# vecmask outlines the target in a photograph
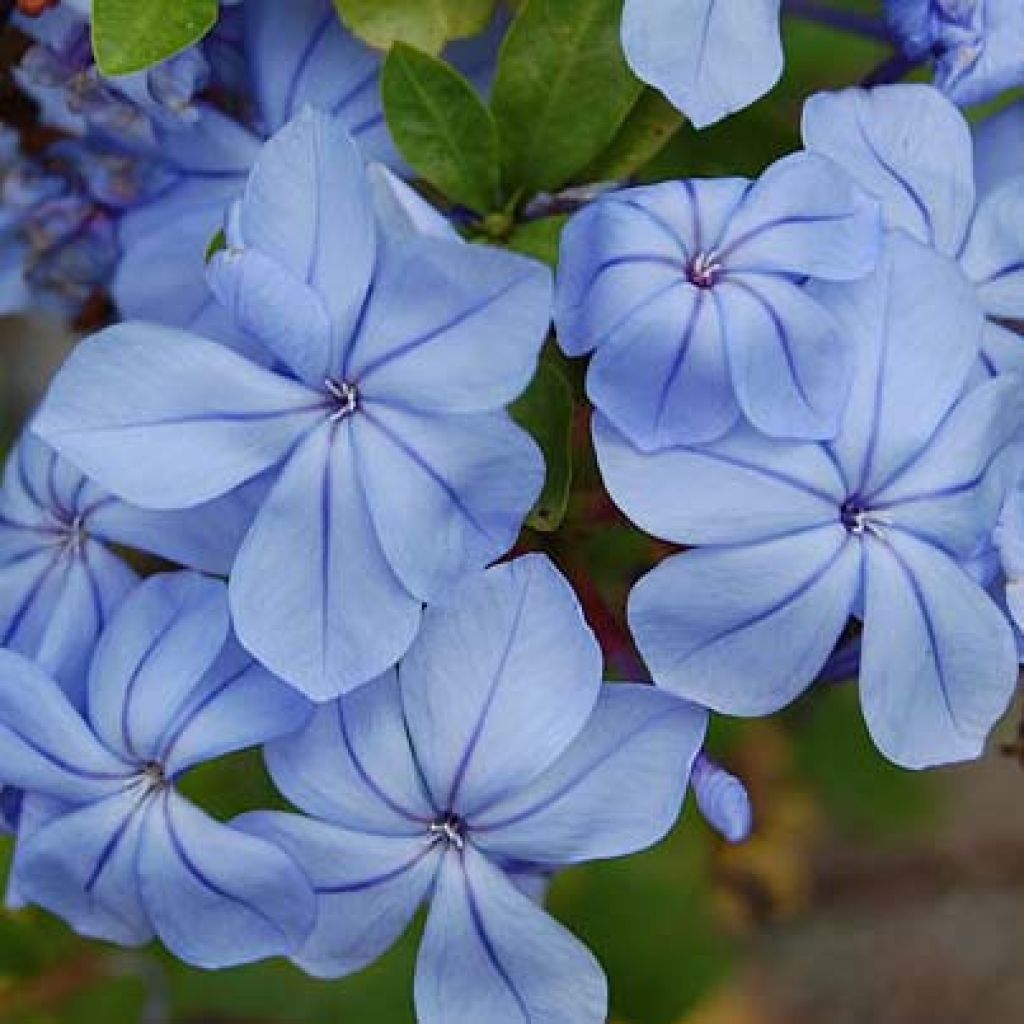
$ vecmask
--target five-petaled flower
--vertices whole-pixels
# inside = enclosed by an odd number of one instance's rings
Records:
[[[742,415],[763,432],[781,437],[826,438],[835,434],[849,387],[850,348],[829,314],[804,287],[807,280],[847,281],[863,277],[876,265],[883,232],[877,206],[831,160],[797,153],[772,165],[756,183],[739,178],[672,182],[612,193],[577,215],[564,232],[555,310],[560,344],[570,356],[596,350],[586,382],[594,405],[645,451],[668,444],[710,441],[724,435]]]
[[[78,712],[52,679],[21,655],[0,651],[0,775],[24,792],[10,889],[15,901],[36,903],[65,918],[81,934],[129,945],[144,944],[156,934],[177,957],[201,967],[222,967],[295,951],[314,924],[314,897],[301,870],[275,845],[215,821],[177,792],[176,783],[190,769],[216,757],[259,744],[303,725],[311,709],[306,701],[255,663],[231,636],[225,585],[190,572],[153,577],[139,586],[122,605],[98,644],[90,667],[86,708]]]
[[[629,853],[657,842],[675,823],[706,725],[706,712],[649,685],[601,683],[601,654],[568,584],[544,556],[527,556],[479,574],[446,603],[428,609],[419,638],[395,670],[318,711],[305,730],[267,747],[269,769],[280,790],[309,815],[262,813],[240,817],[236,825],[279,844],[303,867],[318,893],[318,923],[295,962],[317,977],[336,977],[356,971],[377,958],[397,940],[425,899],[432,902],[415,977],[417,1018],[424,1024],[563,1024],[598,1024],[607,1018],[606,983],[590,952],[523,893],[536,872]]]
[[[544,461],[537,446],[504,409],[529,383],[550,322],[551,280],[545,266],[514,254],[446,238],[378,228],[361,155],[348,135],[327,117],[307,110],[266,145],[230,218],[227,248],[211,264],[212,283],[236,322],[278,359],[269,369],[212,341],[171,329],[132,323],[112,328],[80,345],[58,376],[35,424],[40,434],[111,491],[138,506],[157,509],[194,508],[269,470],[272,484],[232,568],[230,585],[233,616],[240,639],[270,670],[322,701],[368,681],[393,665],[414,639],[424,602],[440,599],[450,587],[509,549],[544,480]]]
[[[973,576],[974,560],[988,549],[1017,456],[1012,441],[1024,422],[1024,388],[1018,375],[1003,374],[971,388],[980,320],[967,283],[953,264],[901,233],[892,233],[880,269],[863,283],[819,288],[818,296],[836,315],[856,354],[853,388],[838,436],[828,444],[773,442],[742,427],[713,445],[673,447],[650,455],[635,450],[603,416],[594,431],[604,477],[616,502],[639,526],[660,537],[701,548],[669,558],[638,583],[628,602],[631,627],[657,684],[723,713],[762,716],[785,706],[814,681],[852,615],[864,621],[860,687],[865,720],[879,749],[898,764],[922,767],[975,757],[1015,690],[1018,664],[1013,629],[1000,608]]]

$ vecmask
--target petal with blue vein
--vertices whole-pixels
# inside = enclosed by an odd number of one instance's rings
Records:
[[[1021,158],[1021,176],[1005,183],[984,196],[979,204],[961,260],[964,269],[976,286],[983,307],[987,316],[1024,321],[1024,157]]]

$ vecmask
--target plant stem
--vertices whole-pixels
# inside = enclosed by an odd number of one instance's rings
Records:
[[[876,66],[863,80],[862,85],[867,88],[883,85],[896,83],[903,79],[918,63],[896,52]]]

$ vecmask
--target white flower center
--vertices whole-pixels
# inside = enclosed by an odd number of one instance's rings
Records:
[[[336,407],[330,418],[333,422],[337,422],[351,415],[358,410],[359,394],[355,385],[347,381],[339,381],[328,378],[324,383],[326,390],[336,402]]]

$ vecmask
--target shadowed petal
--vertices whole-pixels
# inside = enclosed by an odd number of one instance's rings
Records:
[[[916,239],[954,257],[965,237],[975,205],[972,144],[968,125],[958,110],[936,90],[926,85],[898,84],[869,90],[851,89],[812,96],[804,106],[803,137],[808,150],[831,158],[881,203],[887,226],[906,229]]]
[[[1024,160],[1021,160],[1021,176],[1011,180],[984,196],[977,210],[961,261],[965,271],[976,285],[981,302],[988,316],[1024,320]]]
[[[779,24],[780,0],[627,0],[623,14],[622,41],[629,63],[640,78],[662,91],[699,129],[749,105],[769,91],[778,80],[784,66]]]
[[[860,582],[860,551],[839,525],[811,529],[762,543],[719,549],[701,549],[670,558],[640,580],[629,597],[629,621],[641,652],[657,684],[720,713],[748,716],[771,714],[788,704],[811,683],[828,658],[853,609]]]
[[[371,514],[385,555],[405,587],[423,601],[431,601],[469,574],[485,566],[513,546],[525,518],[542,489],[545,471],[542,455],[533,440],[503,413],[447,417],[427,416],[384,406],[365,407],[353,428],[361,473]]]
[[[385,953],[404,932],[432,885],[443,851],[425,831],[414,837],[397,837],[350,831],[296,815],[276,813],[255,813],[239,818],[233,826],[270,841],[290,855],[310,880],[317,897],[317,920],[314,930],[293,960],[307,973],[319,978],[338,978],[362,969]]]
[[[329,700],[378,676],[404,653],[416,632],[421,604],[400,584],[384,555],[368,512],[356,461],[350,421],[326,424],[307,437],[289,458],[239,552],[230,583],[231,603],[237,633],[243,644],[273,672],[314,700]]]
[[[962,569],[938,550],[911,537],[893,532],[885,545],[869,537],[866,550],[865,624],[860,683],[864,714],[873,739],[885,756],[907,768],[921,768],[975,758],[982,752],[986,736],[1011,699],[1017,680],[1017,659],[1012,627],[994,602]]]
[[[157,510],[196,506],[224,494],[278,462],[304,432],[324,416],[321,396],[282,376],[265,371],[215,343],[176,330],[153,325],[128,324],[112,327],[78,345],[56,378],[34,424],[35,431],[96,481],[131,503]]]
[[[315,917],[315,903],[308,881],[291,859],[274,845],[216,822],[175,793],[167,791],[152,808],[142,837],[138,866],[138,878],[143,900],[158,936],[175,956],[193,966],[214,969],[294,953],[309,934]]]
[[[410,738],[423,776],[438,808],[466,814],[535,778],[567,747],[581,729],[598,697],[601,672],[601,653],[569,585],[545,556],[529,556],[492,568],[468,582],[445,602],[427,609],[419,636],[400,666],[402,696]]]
[[[470,845],[460,854],[449,850],[441,867],[417,965],[415,988],[416,1015],[423,1024],[518,1024],[529,1020],[530,1024],[602,1024],[607,1014],[607,985],[599,964],[581,943],[512,884],[513,883]]]
[[[990,116],[974,127],[974,144],[975,176],[979,194],[983,196],[1008,179],[1017,177],[1023,173],[1020,155],[1024,146],[1024,102],[1018,101]]]
[[[473,843],[492,856],[557,865],[621,856],[646,848],[661,839],[678,819],[693,763],[703,741],[707,720],[706,712],[666,692],[638,683],[605,685],[591,717],[576,740],[555,763],[529,786],[475,814],[471,822]]]

